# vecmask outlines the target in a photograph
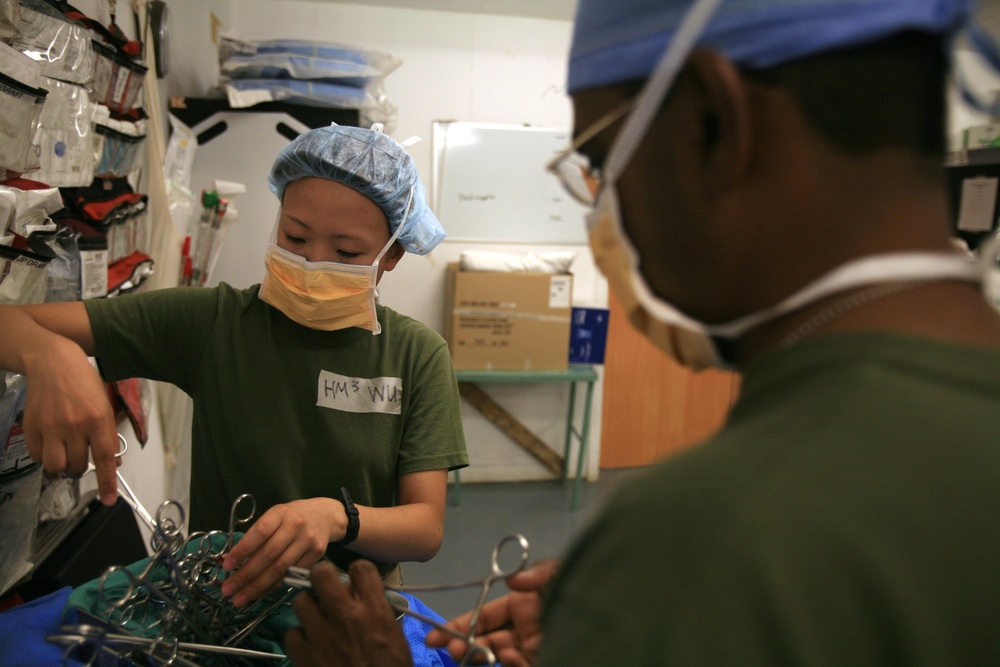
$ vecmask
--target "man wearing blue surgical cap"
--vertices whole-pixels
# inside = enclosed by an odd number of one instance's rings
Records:
[[[998,252],[992,241],[979,246],[979,259],[955,249],[944,175],[945,82],[952,38],[970,27],[971,2],[938,0],[580,0],[568,72],[575,115],[575,145],[549,165],[578,199],[592,207],[587,222],[594,257],[636,328],[666,353],[691,368],[730,367],[742,372],[741,394],[723,429],[703,443],[646,470],[607,502],[558,566],[551,561],[508,580],[514,592],[484,607],[475,633],[504,665],[943,665],[1000,663],[1000,485],[1000,452],[991,422],[1000,411],[1000,316],[981,290]],[[326,600],[353,610],[343,587],[320,573]],[[461,656],[467,647],[452,635],[436,630],[427,641]],[[373,580],[361,565],[352,568],[354,590],[364,592]],[[344,637],[317,638],[315,626],[303,625],[304,636],[329,649]],[[289,653],[306,666],[314,654],[290,640]],[[471,616],[450,622],[462,634]]]
[[[26,374],[29,385],[24,421],[30,452],[50,470],[82,471],[90,449],[97,468],[103,501],[115,501],[115,422],[102,381],[140,376],[173,383],[193,397],[190,531],[227,530],[234,501],[244,493],[254,497],[257,517],[221,563],[229,572],[221,591],[241,607],[269,592],[291,566],[311,566],[324,555],[344,571],[358,557],[376,561],[379,575],[398,585],[400,561],[426,561],[435,555],[442,542],[448,470],[468,465],[456,382],[446,341],[428,327],[377,303],[376,287],[384,272],[392,271],[406,252],[428,254],[445,234],[427,205],[424,189],[407,150],[377,129],[333,126],[305,132],[276,158],[269,181],[281,204],[261,285],[239,290],[225,284],[212,288],[177,288],[106,299],[5,309],[0,314],[0,366]],[[104,379],[88,364],[87,355],[97,356]]]

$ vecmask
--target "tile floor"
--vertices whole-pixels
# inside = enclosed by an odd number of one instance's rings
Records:
[[[537,560],[559,556],[611,491],[620,483],[642,469],[602,470],[599,481],[582,483],[578,510],[570,511],[572,482],[550,481],[506,483],[462,483],[460,505],[454,506],[455,487],[449,486],[449,504],[446,519],[444,543],[437,556],[427,563],[406,563],[403,571],[406,585],[449,583],[482,579],[489,570],[492,551],[499,540],[510,534],[521,533],[530,543],[530,560]],[[450,618],[468,610],[475,604],[479,594],[478,587],[452,590],[420,592],[417,597],[442,616]],[[512,557],[500,560],[504,567],[517,562],[516,543],[509,545]],[[491,589],[490,600],[507,591],[501,583]],[[504,556],[509,555],[505,546]]]

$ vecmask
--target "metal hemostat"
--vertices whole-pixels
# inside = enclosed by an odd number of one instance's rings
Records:
[[[501,539],[492,550],[490,570],[483,579],[455,583],[398,587],[386,586],[386,590],[411,593],[480,586],[480,595],[474,608],[467,635],[460,633],[439,623],[435,620],[406,608],[396,605],[390,598],[389,603],[397,613],[402,613],[450,634],[465,642],[470,647],[459,666],[465,667],[474,655],[480,654],[490,667],[496,664],[496,657],[491,649],[475,641],[475,637],[481,610],[494,583],[507,578],[523,570],[529,559],[529,542],[522,534],[512,534]],[[288,585],[297,588],[312,589],[308,568],[293,567],[288,569],[289,575],[282,580]],[[517,541],[521,549],[517,565],[509,570],[504,570],[500,562],[504,546]]]
[[[192,533],[188,538],[183,537],[184,511],[177,501],[166,501],[157,509],[151,544],[154,554],[149,558],[129,566],[111,566],[96,582],[97,609],[94,613],[107,627],[88,624],[62,626],[61,633],[47,637],[48,641],[66,646],[65,656],[82,647],[92,649],[88,664],[97,664],[99,654],[109,651],[141,652],[147,665],[240,665],[264,660],[273,664],[285,658],[282,654],[265,652],[248,647],[248,641],[262,623],[277,614],[291,613],[290,602],[297,590],[292,588],[279,589],[245,608],[237,608],[221,594],[221,585],[228,575],[221,566],[222,556],[229,551],[237,539],[237,529],[252,520],[257,506],[252,496],[244,493],[232,504],[228,530]]]

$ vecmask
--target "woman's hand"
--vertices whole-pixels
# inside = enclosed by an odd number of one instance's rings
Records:
[[[262,515],[225,557],[222,568],[233,573],[222,585],[222,594],[231,597],[234,605],[240,607],[263,596],[282,580],[290,566],[311,567],[324,555],[331,540],[341,538],[346,528],[347,519],[343,504],[332,498],[310,498],[274,506]]]
[[[26,381],[23,427],[28,451],[33,460],[41,463],[47,472],[81,474],[87,469],[89,458],[94,462],[101,501],[107,506],[117,502],[116,454],[119,450],[115,417],[105,384],[87,357],[94,352],[94,343],[88,315],[82,302],[62,302],[19,307],[0,306],[0,367],[24,374]]]
[[[541,619],[542,596],[557,572],[559,560],[544,560],[536,563],[525,570],[509,577],[506,582],[512,592],[488,603],[481,610],[476,631],[476,641],[491,649],[499,662],[506,667],[530,667],[537,659],[542,639]],[[469,648],[465,642],[444,631],[435,629],[428,633],[426,640],[428,646],[436,648],[446,647],[455,660],[461,660]],[[462,634],[468,633],[472,611],[448,622],[446,626]],[[474,661],[482,663],[481,656],[473,656]]]
[[[331,563],[322,562],[312,568],[310,578],[314,590],[301,593],[294,599],[293,608],[302,626],[291,630],[285,636],[285,650],[296,667],[400,667],[413,665],[408,643],[389,603],[378,571],[369,560],[357,560],[349,568],[350,584],[344,583]]]

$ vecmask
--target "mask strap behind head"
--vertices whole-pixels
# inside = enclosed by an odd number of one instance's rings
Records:
[[[627,164],[659,109],[662,102],[686,59],[722,0],[696,0],[678,27],[671,42],[644,87],[632,112],[628,115],[624,126],[615,139],[604,167],[602,180],[606,183],[614,182]]]
[[[413,199],[413,190],[411,189],[408,197],[407,204],[400,222],[387,243],[383,248],[376,259],[374,264],[378,264],[388,250],[397,239],[408,217]]]

